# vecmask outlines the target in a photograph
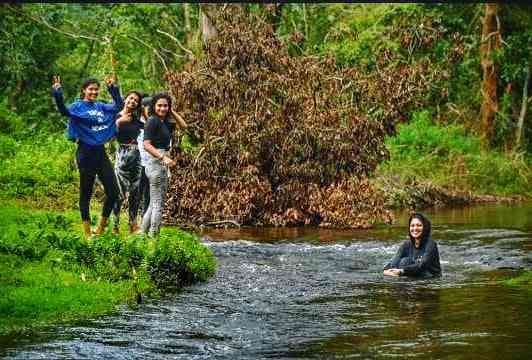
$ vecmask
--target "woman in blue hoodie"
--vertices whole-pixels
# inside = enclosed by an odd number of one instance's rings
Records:
[[[53,84],[53,96],[60,113],[69,118],[69,137],[74,138],[78,144],[76,159],[80,175],[80,199],[79,203],[84,232],[87,237],[91,235],[89,206],[93,191],[94,182],[97,175],[103,185],[106,197],[103,207],[101,219],[95,234],[101,235],[108,223],[108,219],[119,194],[119,189],[113,167],[106,153],[104,145],[115,137],[117,130],[115,120],[117,113],[123,108],[123,101],[114,78],[107,79],[108,90],[114,101],[109,104],[95,101],[99,95],[100,87],[98,80],[92,78],[88,79],[82,84],[81,93],[81,100],[77,100],[67,107],[64,103],[60,77],[54,75]]]
[[[401,245],[393,259],[384,267],[384,275],[395,276],[413,276],[418,277],[437,276],[441,276],[441,269],[438,248],[436,242],[431,239],[431,222],[420,213],[413,213],[409,219],[409,240],[407,240]]]

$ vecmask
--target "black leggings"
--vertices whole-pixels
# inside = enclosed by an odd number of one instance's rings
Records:
[[[80,143],[77,150],[76,155],[77,164],[79,169],[80,177],[80,197],[79,204],[82,221],[90,221],[90,200],[92,196],[95,179],[97,175],[103,186],[106,197],[102,211],[102,217],[108,218],[119,195],[119,189],[113,167],[106,153],[103,145],[95,146]]]

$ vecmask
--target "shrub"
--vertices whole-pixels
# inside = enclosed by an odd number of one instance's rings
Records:
[[[191,65],[189,70],[168,74],[169,85],[176,98],[176,105],[193,125],[190,129],[202,143],[197,151],[182,152],[170,182],[166,218],[175,222],[200,223],[223,220],[231,220],[243,224],[293,225],[318,224],[327,216],[331,219],[323,225],[347,227],[363,227],[388,217],[383,205],[382,195],[370,186],[358,187],[359,180],[371,175],[375,168],[387,155],[384,145],[385,130],[380,122],[358,113],[353,100],[353,70],[336,67],[335,59],[290,55],[286,45],[277,38],[271,26],[258,16],[247,14],[236,6],[220,12],[214,21],[219,23],[220,33],[207,47],[205,58]],[[371,211],[353,205],[364,200],[367,193],[374,201]],[[316,204],[312,199],[342,200],[334,203]],[[334,209],[338,211],[336,216],[330,216]],[[330,197],[331,192],[343,194]],[[342,201],[349,196],[350,202]]]
[[[204,281],[214,273],[215,261],[213,254],[209,249],[201,245],[197,237],[181,231],[169,230],[165,230],[161,234],[154,251],[150,255],[148,259],[148,270],[153,281],[160,287],[179,287],[197,281]]]
[[[29,213],[21,209],[7,208],[0,208],[0,254],[16,255],[27,260],[42,260],[65,269],[85,269],[95,276],[114,281],[135,278],[137,272],[149,271],[152,281],[160,287],[172,286],[176,287],[198,281],[204,281],[214,273],[215,260],[211,250],[202,245],[197,236],[179,230],[164,229],[159,239],[151,239],[140,236],[134,236],[124,239],[110,233],[99,236],[87,241],[72,229],[74,221],[62,215],[35,212]]]
[[[463,191],[470,190],[490,194],[506,195],[515,194],[531,195],[532,173],[529,160],[521,153],[503,153],[495,151],[482,151],[479,137],[472,134],[468,134],[462,125],[451,125],[443,126],[432,123],[429,111],[422,111],[414,114],[413,118],[410,123],[399,126],[397,136],[388,138],[386,143],[390,152],[390,160],[384,163],[380,170],[395,177],[399,176],[408,183],[414,179],[422,182],[429,181],[442,186],[454,186]]]
[[[9,198],[20,197],[47,204],[59,201],[72,203],[78,195],[76,187],[77,172],[74,166],[74,145],[68,141],[60,134],[40,135],[17,141],[0,134],[0,159],[2,159],[2,167],[0,167],[0,196]]]

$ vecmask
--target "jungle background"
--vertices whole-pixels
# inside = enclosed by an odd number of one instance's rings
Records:
[[[173,92],[179,110],[191,125],[189,130],[178,134],[180,149],[173,149],[181,163],[172,181],[166,220],[174,222],[213,223],[227,220],[240,224],[265,225],[297,225],[310,224],[363,227],[372,222],[389,220],[387,209],[398,207],[422,207],[487,201],[525,199],[532,195],[531,181],[532,125],[530,86],[530,61],[532,54],[532,9],[525,5],[370,4],[280,4],[239,6],[184,4],[151,5],[37,4],[0,5],[0,160],[0,198],[52,209],[75,209],[78,195],[73,143],[64,136],[66,119],[60,117],[50,95],[51,76],[61,74],[67,101],[74,101],[83,78],[117,73],[123,94],[133,88],[149,93],[161,90]],[[254,111],[254,121],[241,120]],[[287,73],[286,82],[273,77]],[[110,100],[103,90],[101,98]]]

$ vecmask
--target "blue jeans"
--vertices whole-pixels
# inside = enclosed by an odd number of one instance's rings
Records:
[[[166,193],[168,185],[168,168],[158,159],[150,155],[145,167],[146,169],[146,174],[149,181],[149,186],[150,200],[148,208],[145,213],[142,220],[141,229],[143,233],[146,233],[150,236],[155,236],[159,234],[166,197]],[[167,154],[167,151],[160,149],[157,150],[162,154]]]

